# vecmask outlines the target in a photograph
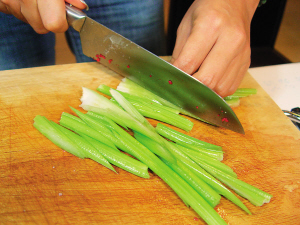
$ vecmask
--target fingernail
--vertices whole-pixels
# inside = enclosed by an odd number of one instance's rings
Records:
[[[86,4],[86,11],[90,10],[89,9],[89,6],[87,4],[84,0],[80,0],[80,2],[84,4],[85,6]]]

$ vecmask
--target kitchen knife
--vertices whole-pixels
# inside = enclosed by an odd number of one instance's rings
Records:
[[[80,37],[82,46],[83,53],[87,56],[92,58],[121,75],[127,77],[148,90],[206,121],[215,125],[222,127],[244,134],[243,127],[235,114],[228,104],[218,95],[212,90],[190,75],[180,70],[164,60],[141,47],[129,40],[88,17],[85,13],[70,5],[66,4],[67,19],[70,26],[80,33]]]

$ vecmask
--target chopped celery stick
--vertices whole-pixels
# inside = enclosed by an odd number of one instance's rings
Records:
[[[80,99],[82,103],[80,106],[81,107],[87,111],[89,111],[91,107],[101,108],[102,110],[107,112],[108,114],[112,112],[116,112],[111,116],[120,115],[121,119],[118,120],[118,124],[125,128],[127,128],[123,122],[124,118],[126,120],[130,120],[130,118],[126,118],[126,114],[124,114],[124,110],[123,110],[118,106],[116,104],[112,104],[110,100],[94,91],[84,87],[82,89],[83,91],[81,99]],[[120,116],[116,116],[117,119]]]
[[[135,131],[139,132],[163,145],[164,145],[165,141],[160,135],[156,133],[155,129],[145,125],[131,116],[131,115],[119,107],[103,96],[91,90],[84,88],[83,95],[81,99],[83,101],[81,106],[83,106],[85,110],[89,111],[93,111],[100,114],[108,117],[117,123],[119,123],[118,121],[122,120],[123,124]],[[169,156],[165,159],[172,162],[176,162],[174,157],[167,149],[163,149],[166,150],[160,156],[162,157]],[[123,98],[121,102],[130,105],[131,105],[127,100]],[[89,97],[94,100],[85,100]],[[94,104],[93,106],[85,104]],[[139,112],[134,112],[137,113]]]
[[[147,90],[134,82],[127,78],[124,78],[120,83],[117,88],[117,90],[127,93],[128,93],[132,95],[141,96],[150,100],[161,104],[178,110],[183,114],[199,120],[205,122],[204,120],[194,115],[183,109],[164,99]]]
[[[38,115],[34,119],[34,121],[33,126],[41,133],[57,146],[70,153],[80,158],[85,158],[85,155],[77,145],[63,133],[55,127],[50,122],[46,117]]]
[[[99,151],[108,161],[114,165],[119,167],[135,175],[139,176],[143,178],[150,178],[150,176],[148,172],[148,166],[147,166],[143,163],[125,154],[120,152],[116,152],[115,150],[88,136],[83,134],[79,134],[85,139]]]
[[[225,98],[240,97],[238,98],[242,97],[246,97],[250,95],[253,95],[257,93],[257,89],[251,88],[238,88],[235,92],[235,93],[229,96],[225,97]]]
[[[165,106],[161,104],[150,100],[141,96],[131,95],[131,94],[119,91],[127,100],[131,102],[134,101],[134,102],[137,101],[146,103],[148,105],[150,104],[156,108],[157,108],[164,111],[169,111],[176,114],[179,114],[180,110],[175,109],[167,106]],[[110,87],[103,84],[102,84],[96,89],[99,91],[107,95],[111,96],[110,91],[111,88]]]
[[[61,114],[64,116],[66,116],[77,121],[78,122],[83,123],[81,124],[86,124],[82,119],[75,116],[71,114],[64,112]],[[70,108],[72,108],[71,106]]]
[[[193,160],[198,164],[201,166],[201,163],[206,163],[234,177],[237,177],[237,175],[230,167],[216,159],[209,156],[200,152],[196,152],[195,150],[192,150],[183,146],[177,145],[179,144],[171,143],[177,146],[180,150],[186,154]]]
[[[127,100],[137,109],[139,113],[146,117],[158,120],[172,125],[182,129],[188,132],[193,128],[193,123],[185,117],[178,115],[179,111],[177,110],[157,103],[144,98],[134,96],[127,93],[121,92],[119,91],[125,98]],[[111,96],[110,90],[113,89],[105,85],[100,85],[97,90],[107,95]],[[115,98],[111,98],[111,101],[116,101]]]
[[[173,164],[162,159],[163,163],[164,162],[182,178],[200,194],[204,199],[205,200],[213,207],[217,206],[219,204],[221,197],[217,192],[208,185],[201,179],[191,171],[180,161],[177,162],[177,164]]]
[[[161,135],[168,139],[173,141],[181,145],[186,146],[189,148],[195,148],[193,149],[202,148],[209,149],[213,151],[222,151],[222,147],[205,142],[198,139],[194,138],[182,133],[175,130],[164,125],[160,123],[158,123],[156,129],[157,132]]]
[[[81,112],[72,107],[69,107],[80,117],[81,121],[83,121],[89,126],[99,132],[104,136],[110,140],[112,143],[113,141],[114,136],[113,134],[110,130],[110,129],[105,126],[104,124],[100,123],[94,119],[92,117]],[[120,151],[118,149],[114,148],[112,148],[116,151]],[[78,117],[73,116],[76,118]],[[67,113],[66,115],[68,115]]]
[[[83,138],[77,134],[51,121],[54,127],[55,125],[57,128],[58,129],[71,139],[73,142],[79,146],[86,156],[86,157],[91,159],[95,161],[113,171],[116,172],[114,168],[112,166],[100,152],[96,149],[88,142]]]
[[[184,117],[175,113],[174,113],[169,110],[164,108],[170,108],[165,106],[158,104],[154,102],[150,102],[149,100],[144,101],[144,99],[131,99],[133,98],[128,99],[126,98],[138,111],[141,114],[146,117],[154,119],[163,122],[167,123],[174,126],[182,129],[188,132],[192,130],[194,124],[191,121]],[[110,100],[115,103],[118,104],[114,98],[112,97]]]
[[[249,214],[251,214],[251,213],[245,205],[231,192],[216,179],[201,167],[174,145],[173,145],[169,142],[168,142],[170,146],[170,150],[173,155],[179,160],[183,163],[195,173],[204,181],[214,189],[218,193],[222,195],[234,203]]]
[[[211,174],[222,182],[227,185],[237,193],[241,196],[249,200],[252,204],[256,206],[260,206],[264,204],[265,203],[269,203],[271,198],[273,196],[269,194],[245,182],[231,176],[207,164],[202,164],[202,167]]]
[[[186,146],[188,145],[184,146],[177,143],[175,144],[178,146],[180,146],[182,151],[184,151],[184,149],[188,149],[192,151],[194,151],[189,154],[194,154],[195,151],[196,155],[198,153],[200,153],[210,157],[219,161],[222,161],[223,159],[223,152],[219,151],[215,151],[209,150],[202,148],[190,148]]]
[[[117,138],[124,142],[124,146],[128,146],[123,150],[134,156],[144,163],[155,173],[169,185],[178,195],[184,202],[192,207],[198,214],[201,217],[209,224],[226,224],[225,222],[207,202],[189,185],[177,174],[172,170],[164,163],[154,154],[148,149],[140,143],[129,134],[118,126],[114,126],[114,130]]]
[[[134,118],[144,125],[146,127],[152,131],[155,132],[154,127],[150,124],[148,120],[146,120],[144,116],[141,115],[133,105],[124,98],[124,96],[115,90],[113,89],[111,89],[110,92],[111,94],[127,113],[128,113]]]
[[[182,162],[178,161],[177,160],[177,164],[173,164],[162,159],[163,162],[165,163],[177,173],[190,185],[209,203],[212,207],[214,207],[219,203],[221,196],[207,184],[186,167]],[[135,132],[134,137],[141,143],[154,153],[156,153],[157,149],[161,148],[163,147],[156,142],[141,134]]]
[[[224,99],[228,105],[232,107],[236,107],[240,105],[240,99],[238,98],[231,98],[227,99]]]
[[[72,130],[76,132],[80,132],[85,134],[100,141],[105,144],[113,148],[116,148],[114,144],[108,139],[105,137],[99,132],[87,125],[77,121],[77,120],[70,117],[71,116],[66,116],[66,113],[63,113],[59,122],[61,125]]]

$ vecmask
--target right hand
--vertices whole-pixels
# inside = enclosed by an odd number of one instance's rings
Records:
[[[0,0],[0,12],[13,15],[17,18],[29,24],[37,33],[41,34],[45,34],[51,31],[55,33],[65,32],[68,28],[68,24],[66,18],[65,2],[69,3],[80,9],[85,9],[86,5],[79,0],[18,0]]]

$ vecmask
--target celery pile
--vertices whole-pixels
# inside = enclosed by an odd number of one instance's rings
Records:
[[[213,208],[218,204],[223,196],[251,215],[249,210],[235,194],[226,187],[229,187],[239,195],[248,200],[257,207],[270,201],[271,195],[238,179],[237,174],[229,167],[221,162],[223,158],[223,151],[221,147],[198,140],[164,125],[160,123],[154,128],[145,117],[149,117],[172,125],[187,131],[192,130],[193,122],[178,114],[188,114],[183,110],[143,89],[126,78],[120,84],[116,90],[104,85],[100,85],[97,90],[111,97],[110,100],[95,91],[84,88],[80,106],[88,113],[83,112],[71,107],[72,111],[78,116],[63,112],[58,125],[42,116],[35,116],[34,125],[39,131],[56,145],[72,154],[81,158],[89,158],[116,172],[112,165],[119,167],[142,178],[149,178],[148,168],[166,182],[183,201],[187,205],[194,209],[203,220],[210,224],[227,224]],[[129,91],[128,84],[135,87]],[[127,131],[133,131],[133,136]]]

